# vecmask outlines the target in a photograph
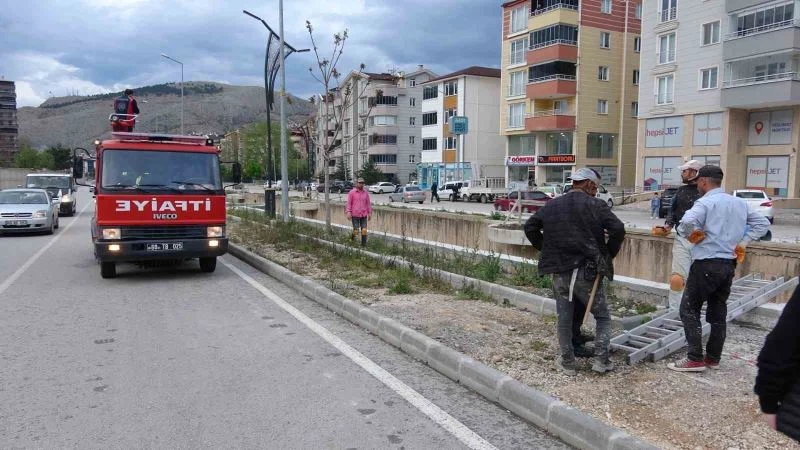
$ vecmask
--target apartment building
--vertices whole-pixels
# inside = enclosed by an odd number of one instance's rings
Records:
[[[725,173],[724,187],[728,190],[746,188],[763,189],[773,196],[798,197],[800,186],[797,181],[798,165],[796,152],[800,127],[800,79],[797,74],[800,57],[800,30],[795,12],[800,6],[800,1],[790,0],[659,0],[645,3],[643,21],[644,37],[641,62],[642,83],[647,87],[640,92],[640,113],[636,187],[654,189],[681,184],[678,165],[689,158],[720,165]]]
[[[0,167],[10,167],[18,150],[18,127],[16,107],[16,103],[15,82],[6,80],[0,80]]]
[[[505,138],[499,135],[500,69],[473,66],[462,70],[430,80],[423,84],[421,136],[422,142],[421,163],[416,166],[420,185],[427,187],[436,182],[440,185],[446,181],[465,179],[504,176]],[[465,116],[468,120],[468,133],[460,136],[451,133],[449,123],[452,116]]]
[[[420,161],[422,148],[421,125],[422,84],[438,76],[420,64],[415,71],[408,73],[401,71],[393,73],[367,73],[351,72],[343,81],[339,90],[328,95],[331,106],[326,109],[324,96],[319,98],[317,116],[319,143],[323,142],[325,130],[328,130],[329,138],[341,144],[331,154],[328,170],[332,174],[340,164],[344,167],[348,178],[352,180],[367,161],[372,161],[387,179],[405,182],[417,179],[416,166]],[[318,167],[322,167],[324,158],[318,155]],[[341,130],[335,131],[336,123],[341,123]]]
[[[563,181],[578,167],[590,166],[601,173],[605,185],[632,186],[635,180],[639,69],[641,0],[516,0],[503,3],[502,83],[500,132],[506,139],[506,173],[508,187],[522,187],[534,180],[538,184]]]

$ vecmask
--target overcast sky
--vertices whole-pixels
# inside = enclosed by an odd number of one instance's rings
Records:
[[[77,93],[81,95],[118,91],[124,88],[180,81],[180,66],[159,56],[164,53],[183,62],[185,80],[215,81],[240,85],[263,85],[263,60],[267,33],[262,24],[242,13],[246,9],[263,18],[278,32],[278,0],[0,0],[0,77],[16,82],[17,106],[37,106],[49,97]],[[474,65],[498,67],[500,62],[501,0],[284,0],[286,42],[299,49],[311,46],[304,21],[312,21],[320,50],[331,51],[333,33],[348,28],[350,36],[339,68],[344,72],[365,63],[368,71],[382,72],[391,67],[409,71],[422,64],[440,75]],[[294,54],[287,59],[287,90],[305,99],[321,89],[307,71],[314,63],[313,54]]]

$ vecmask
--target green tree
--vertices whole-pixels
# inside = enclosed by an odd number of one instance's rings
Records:
[[[263,168],[258,161],[249,161],[245,163],[243,170],[243,177],[252,180],[258,180],[263,179]]]
[[[366,185],[370,185],[375,184],[383,179],[384,174],[382,172],[371,160],[366,160],[358,174],[359,177],[364,179]]]
[[[37,169],[46,167],[46,158],[43,158],[43,154],[29,147],[18,150],[14,158],[14,166],[18,168],[22,168]]]
[[[345,168],[344,158],[338,160],[335,172],[329,176],[334,180],[346,180],[347,175],[346,166]]]
[[[243,145],[241,149],[243,155],[244,167],[249,167],[253,163],[258,164],[262,169],[261,173],[266,177],[266,173],[265,169],[274,171],[273,181],[281,178],[280,163],[280,124],[273,124],[271,132],[272,137],[273,167],[269,168],[264,167],[266,159],[266,136],[267,126],[266,122],[256,122],[244,128],[242,132],[242,138]],[[287,133],[287,152],[290,164],[292,160],[297,158],[292,141],[290,139],[290,133]],[[290,178],[294,176],[294,172],[290,170]]]
[[[45,153],[49,155],[48,168],[54,170],[59,170],[71,168],[71,149],[58,144],[57,146],[46,148]]]

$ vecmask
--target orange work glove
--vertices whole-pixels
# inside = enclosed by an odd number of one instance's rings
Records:
[[[669,235],[670,231],[664,226],[653,226],[651,232],[652,235],[655,236],[665,237]]]
[[[746,247],[741,244],[739,244],[735,247],[734,254],[736,257],[737,264],[741,264],[744,262],[745,258],[745,248]]]
[[[706,235],[702,230],[696,229],[691,232],[687,238],[688,241],[693,244],[697,244],[701,242],[705,239]]]

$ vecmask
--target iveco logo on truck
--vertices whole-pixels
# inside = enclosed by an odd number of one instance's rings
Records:
[[[159,202],[157,198],[151,198],[153,199],[140,201],[138,200],[116,200],[116,212],[131,212],[133,206],[137,212],[144,212],[149,208],[150,211],[155,212],[200,211],[211,211],[211,201],[208,197],[203,200],[177,200],[173,201],[167,200]],[[154,215],[154,218],[160,219],[162,215]]]

